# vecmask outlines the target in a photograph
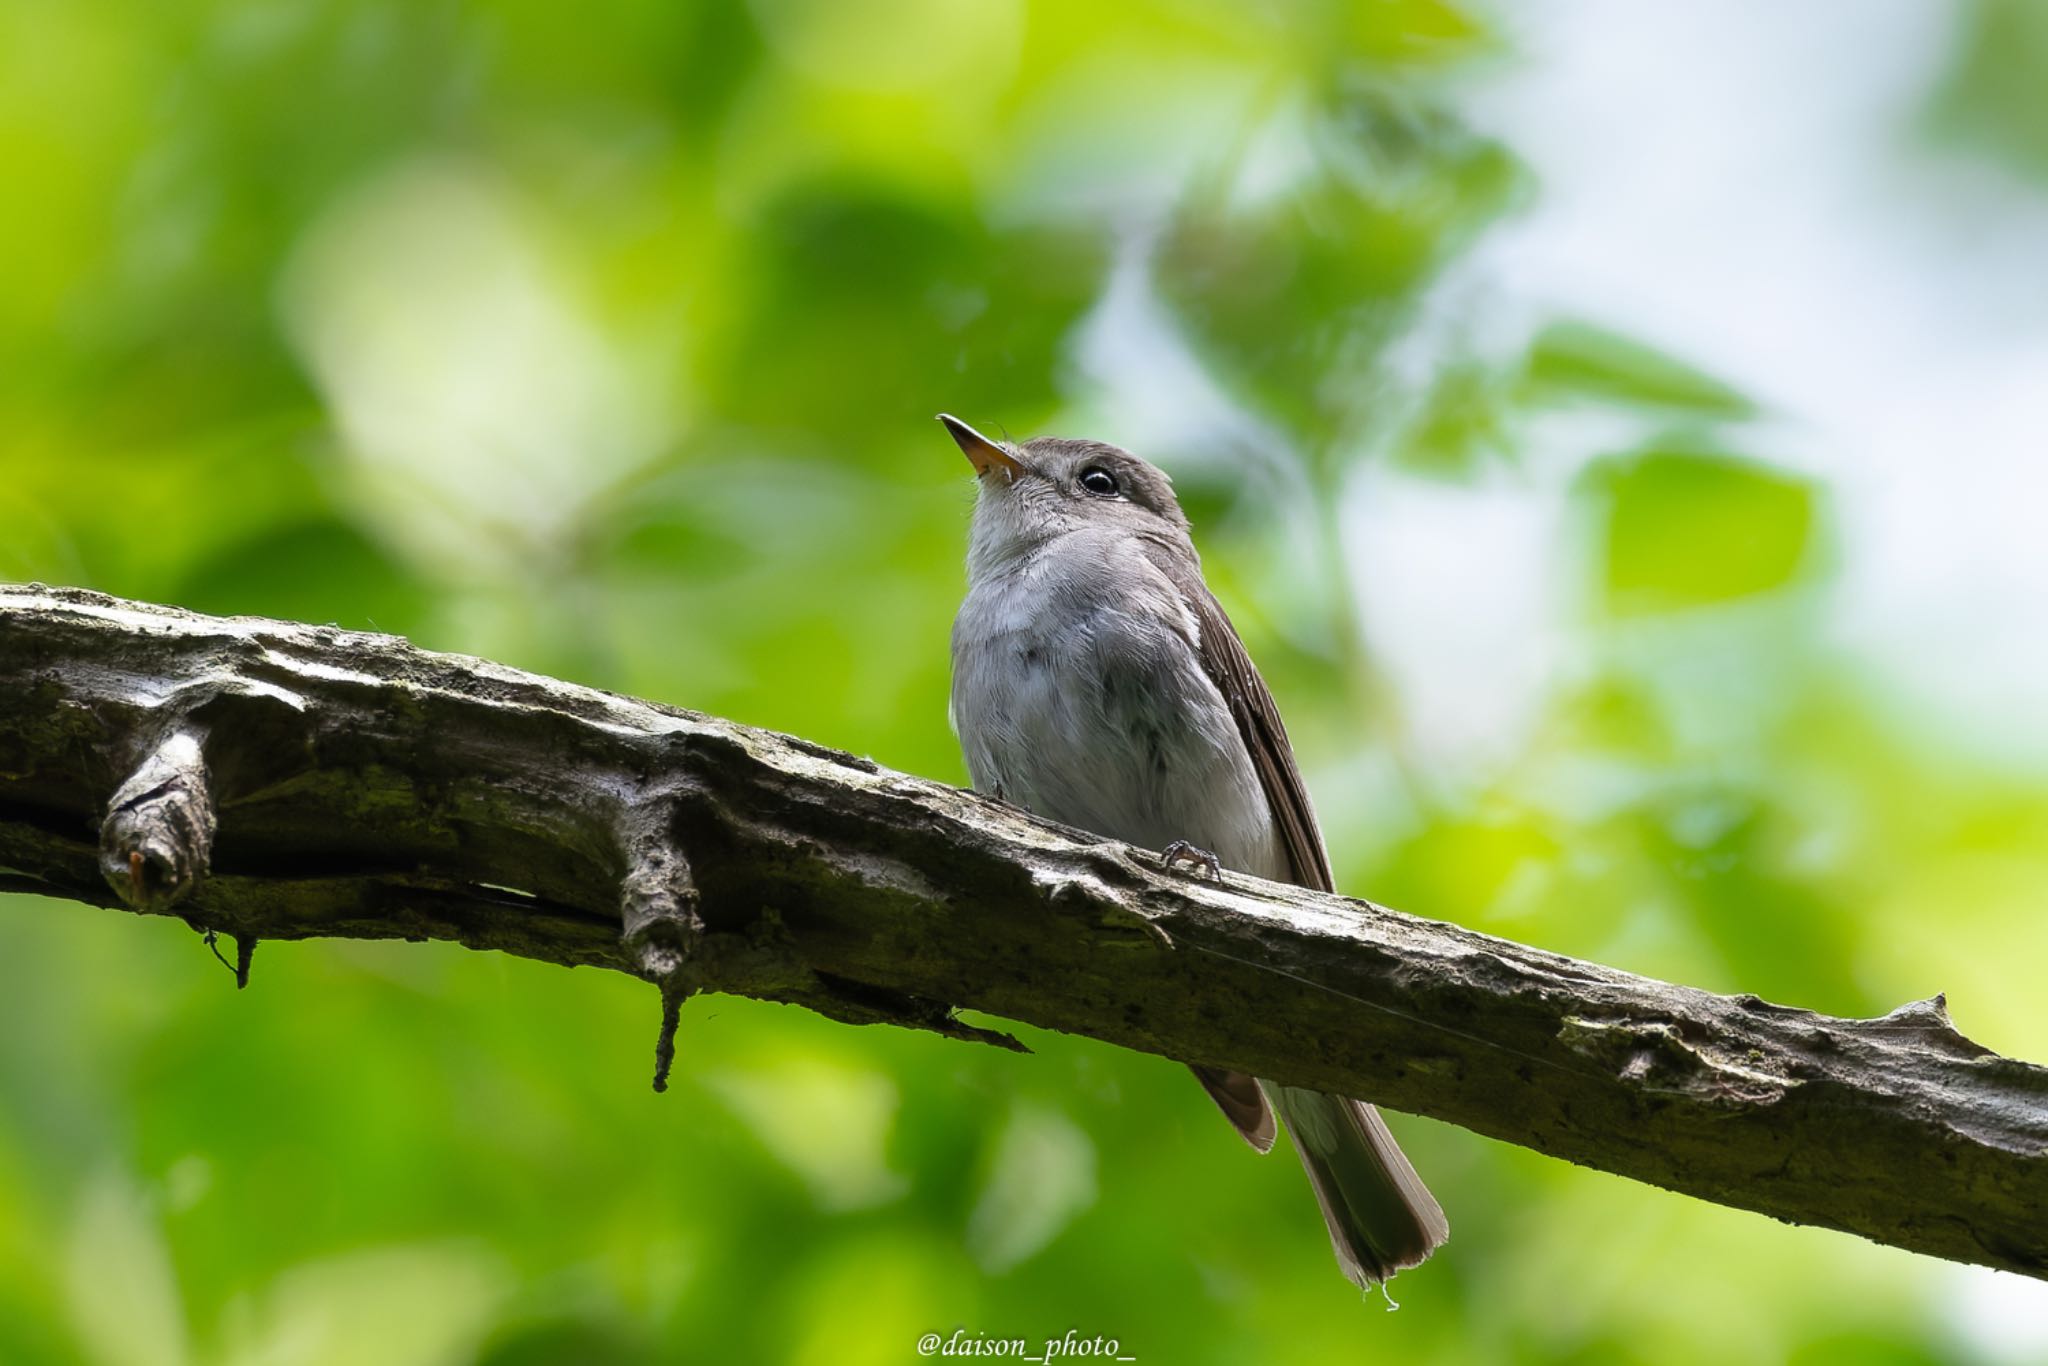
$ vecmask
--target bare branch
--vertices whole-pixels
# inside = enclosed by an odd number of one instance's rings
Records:
[[[2048,1277],[2048,1069],[2000,1058],[1958,1034],[1938,996],[1876,1020],[1849,1020],[1654,981],[1355,901],[1230,875],[1219,884],[1163,871],[1156,857],[1035,820],[1010,807],[788,737],[412,647],[397,638],[251,619],[217,619],[70,590],[0,587],[0,887],[185,918],[238,940],[241,971],[256,939],[428,937],[655,980],[664,992],[663,1073],[682,997],[699,988],[801,1004],[843,1021],[897,1023],[1015,1047],[1014,1039],[955,1018],[962,1006],[1180,1059],[1361,1096],[1666,1188],[1935,1255]]]

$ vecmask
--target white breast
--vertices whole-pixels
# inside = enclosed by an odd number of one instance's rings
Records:
[[[1113,542],[1075,543],[1087,533],[1076,533],[975,582],[954,624],[952,713],[975,786],[1055,820],[1154,850],[1181,839],[1215,853],[1225,866],[1270,877],[1285,876],[1285,862],[1266,801],[1227,705],[1198,663],[1196,619],[1172,586],[1144,557]]]

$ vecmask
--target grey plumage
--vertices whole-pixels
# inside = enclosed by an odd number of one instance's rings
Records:
[[[976,787],[1067,824],[1156,850],[1180,840],[1214,853],[1223,867],[1327,890],[1334,884],[1313,811],[1274,702],[1223,611],[1206,587],[1184,517],[1164,473],[1118,447],[1044,437],[1018,445],[990,441],[956,419],[941,418],[981,475],[968,554],[969,591],[954,625],[951,717]],[[1193,1072],[1243,1137],[1262,1153],[1275,1141],[1274,1111],[1292,1132],[1345,1274],[1364,1286],[1422,1260],[1448,1236],[1443,1215],[1371,1105],[1197,1065]]]

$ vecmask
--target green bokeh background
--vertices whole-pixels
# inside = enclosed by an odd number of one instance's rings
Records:
[[[965,778],[943,716],[970,482],[930,415],[1122,440],[1174,470],[1216,583],[1288,713],[1348,891],[1639,972],[1855,1015],[1946,989],[1963,1029],[2002,1051],[2047,1057],[2048,784],[1884,707],[1882,681],[1826,645],[1838,576],[1877,547],[1841,536],[1829,485],[1759,433],[1757,401],[1611,319],[1545,316],[1507,347],[1430,325],[1444,281],[1545,189],[1512,145],[1467,116],[1474,90],[1529,58],[1492,12],[1430,0],[1142,3],[757,0],[751,4],[0,2],[0,578],[71,583],[202,610],[337,622],[780,728],[943,780]],[[1947,1266],[1582,1171],[1418,1118],[1395,1122],[1452,1217],[1454,1241],[1382,1311],[1340,1280],[1295,1163],[1251,1158],[1172,1063],[1040,1033],[1026,1059],[721,997],[688,1006],[671,1093],[646,1089],[657,1004],[646,987],[436,945],[271,944],[243,994],[180,924],[0,896],[0,1361],[113,1365],[913,1361],[921,1333],[1114,1335],[1140,1362],[2000,1360],[1966,1307],[2005,1295]],[[1550,566],[1568,596],[1569,668],[1529,682],[1539,715],[1505,756],[1445,778],[1353,590],[1368,557],[1343,511],[1364,477],[1514,489],[1527,432],[1562,415],[1584,421]],[[2038,176],[2048,141],[2040,10],[1995,2],[1953,9],[1953,72],[1905,138]],[[1174,421],[1133,398],[1098,354],[1138,310],[1200,386]]]

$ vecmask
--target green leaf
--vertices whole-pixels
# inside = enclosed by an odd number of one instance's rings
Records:
[[[1360,56],[1387,65],[1446,61],[1470,56],[1495,44],[1489,28],[1464,8],[1434,0],[1379,0],[1369,4],[1348,4],[1341,7],[1349,48]]]
[[[1619,616],[1671,611],[1732,600],[1786,586],[1809,569],[1816,517],[1815,492],[1806,481],[1754,462],[1720,454],[1673,450],[1650,450],[1602,462],[1587,479],[1602,524],[1598,543],[1602,560],[1601,592],[1606,611]]]
[[[1538,402],[1588,398],[1656,408],[1677,409],[1720,418],[1741,418],[1754,413],[1753,403],[1732,387],[1660,351],[1622,335],[1588,323],[1567,320],[1549,326],[1536,339],[1529,354],[1525,379],[1528,398]]]
[[[1989,154],[2007,167],[2039,181],[2048,179],[2048,82],[2042,79],[2043,64],[2048,61],[2048,8],[2033,0],[1976,0],[1964,7],[1948,73],[1927,110],[1926,125],[1934,137]]]
[[[1405,469],[1446,479],[1466,476],[1490,456],[1508,457],[1514,451],[1507,425],[1508,412],[1502,379],[1482,363],[1466,362],[1451,364],[1438,373],[1414,421],[1395,446],[1394,457]]]

